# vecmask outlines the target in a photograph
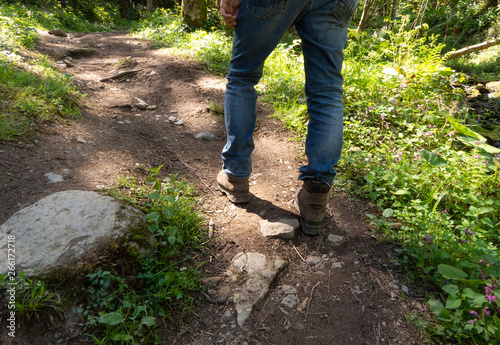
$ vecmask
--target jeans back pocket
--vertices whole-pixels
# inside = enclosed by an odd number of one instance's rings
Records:
[[[271,18],[276,15],[284,12],[286,8],[288,0],[248,0],[247,7],[254,13],[262,20],[266,20]]]
[[[359,0],[336,0],[334,4],[332,9],[332,13],[339,23],[339,26],[344,27],[348,26],[352,20],[356,7],[358,4]]]

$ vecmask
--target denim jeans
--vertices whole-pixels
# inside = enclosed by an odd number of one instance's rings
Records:
[[[358,0],[242,0],[237,20],[225,96],[225,121],[228,141],[222,151],[223,171],[231,177],[246,178],[250,176],[252,169],[251,155],[254,149],[253,133],[255,126],[257,93],[254,87],[262,77],[264,62],[278,44],[288,29],[294,25],[301,39],[304,58],[305,80],[305,89],[308,111],[310,117],[305,146],[308,164],[299,168],[299,179],[311,179],[324,182],[331,186],[336,173],[334,166],[341,156],[343,131],[342,76],[343,50],[347,37],[347,28],[352,18]]]

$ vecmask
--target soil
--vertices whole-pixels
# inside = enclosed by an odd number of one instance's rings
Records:
[[[265,300],[259,304],[243,327],[236,326],[232,303],[214,304],[205,299],[198,304],[192,318],[181,329],[164,336],[160,344],[422,344],[426,340],[407,316],[429,315],[422,290],[408,283],[391,265],[397,258],[396,248],[376,238],[365,221],[365,213],[373,212],[369,205],[341,191],[333,191],[329,200],[323,234],[312,238],[301,235],[295,240],[267,239],[259,232],[259,221],[299,217],[292,204],[293,196],[301,185],[297,179],[298,169],[305,161],[301,144],[293,140],[294,134],[284,129],[278,120],[270,118],[271,110],[259,103],[251,184],[251,202],[242,206],[234,206],[217,191],[215,178],[221,167],[220,154],[226,139],[222,115],[209,110],[223,107],[225,79],[205,72],[203,64],[184,60],[150,48],[149,43],[131,38],[126,31],[82,33],[59,37],[42,32],[37,50],[50,56],[61,71],[73,75],[75,85],[85,93],[82,119],[51,123],[40,130],[34,140],[0,143],[0,181],[3,189],[0,195],[0,224],[17,211],[55,192],[65,190],[97,190],[114,185],[119,177],[131,174],[143,180],[146,170],[137,168],[136,162],[148,168],[163,165],[163,174],[178,174],[196,186],[200,197],[199,203],[214,226],[213,254],[201,273],[206,277],[222,275],[236,254],[251,251],[281,256],[289,262],[288,268],[278,276]],[[65,328],[77,326],[70,322],[44,325],[43,331],[34,326],[18,330],[16,339],[8,339],[2,326],[1,343],[26,344],[58,344]],[[284,284],[295,287],[300,301],[307,300],[307,307],[299,311],[282,306]],[[65,52],[75,47],[96,49],[91,55],[62,62]],[[124,80],[101,80],[126,70],[139,70]],[[346,240],[337,247],[327,240],[329,234],[344,236]],[[196,133],[211,131],[216,139],[210,141],[196,138]],[[320,256],[324,265],[310,266],[305,260],[312,256]],[[144,111],[136,107],[137,98],[157,108]],[[92,343],[88,337],[83,335],[65,343],[77,344]],[[47,172],[63,176],[63,182],[49,183]],[[184,121],[183,125],[174,125],[168,119],[172,115]],[[332,267],[333,262],[341,262],[341,268]]]

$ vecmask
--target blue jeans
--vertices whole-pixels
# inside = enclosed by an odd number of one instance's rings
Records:
[[[306,77],[305,84],[308,111],[310,118],[305,146],[308,164],[299,168],[299,179],[311,179],[324,182],[331,186],[336,173],[334,167],[341,155],[343,136],[342,74],[343,50],[347,37],[347,28],[352,18],[358,0],[242,0],[237,20],[225,96],[225,121],[227,133],[227,142],[222,152],[223,171],[230,176],[236,178],[246,178],[250,176],[252,169],[251,155],[254,149],[253,133],[255,126],[257,93],[254,87],[262,77],[264,63],[289,28],[294,25],[301,39]]]

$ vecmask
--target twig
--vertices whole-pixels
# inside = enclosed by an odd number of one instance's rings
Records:
[[[320,283],[319,281],[311,290],[310,297],[307,305],[306,312],[306,316],[308,316],[309,312],[310,303],[311,303],[313,296],[314,290]]]
[[[211,217],[210,219],[208,233],[208,237],[211,238],[213,238],[214,234],[214,227],[213,220]]]
[[[305,262],[306,262],[306,261],[299,252],[295,246],[294,244],[293,246],[294,250],[295,250],[301,259]]]
[[[329,268],[328,281],[328,288],[327,290],[329,294],[330,291],[330,286],[331,278],[331,274],[332,270],[330,269]]]
[[[119,79],[132,75],[134,75],[143,69],[138,69],[134,70],[122,71],[112,76],[105,78],[101,79],[100,82],[108,81],[111,80],[115,79]]]

